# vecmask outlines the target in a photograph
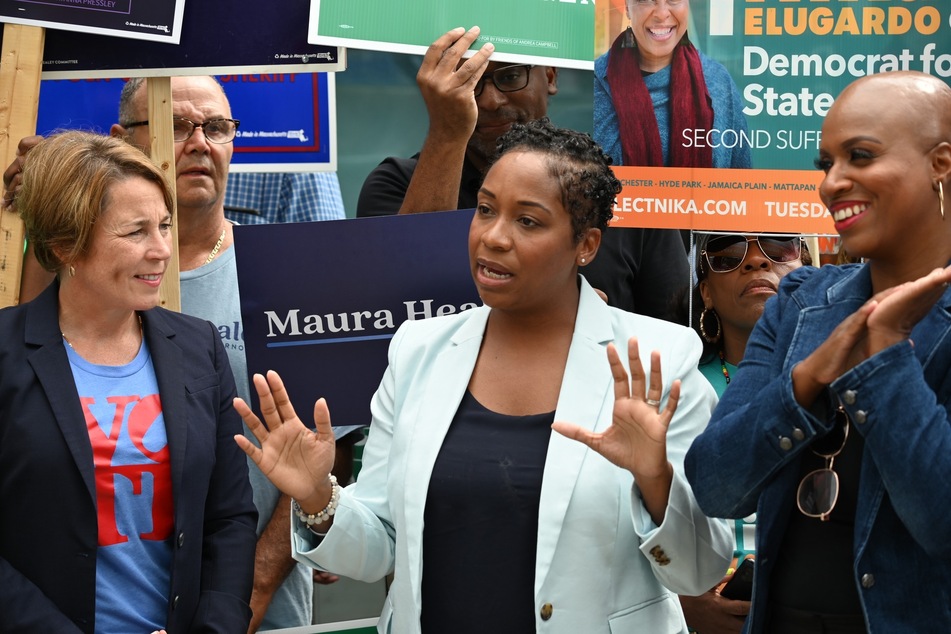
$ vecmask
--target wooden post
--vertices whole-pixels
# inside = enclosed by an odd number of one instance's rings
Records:
[[[172,192],[173,207],[172,214],[172,255],[160,288],[160,305],[170,310],[181,311],[180,283],[180,270],[178,254],[178,231],[176,193],[176,175],[173,132],[171,82],[170,77],[152,77],[147,80],[150,143],[152,160],[164,171]]]
[[[17,144],[21,138],[35,134],[45,32],[44,28],[11,24],[4,24],[2,51],[0,53],[0,171],[4,170],[15,159]],[[11,306],[19,302],[21,276],[23,263],[24,229],[22,221],[15,212],[3,209],[0,213],[0,307]]]

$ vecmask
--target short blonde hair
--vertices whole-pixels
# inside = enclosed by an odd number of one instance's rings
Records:
[[[93,227],[108,204],[111,186],[130,178],[139,177],[157,185],[162,193],[166,207],[171,214],[174,204],[173,195],[163,172],[142,152],[122,140],[108,136],[78,131],[67,131],[55,134],[43,140],[28,152],[23,168],[22,185],[16,198],[16,207],[24,222],[27,235],[40,265],[48,271],[57,272],[87,252]]]

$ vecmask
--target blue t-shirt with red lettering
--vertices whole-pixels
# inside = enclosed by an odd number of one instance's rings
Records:
[[[172,553],[173,509],[170,455],[156,376],[145,341],[132,363],[119,366],[98,365],[87,362],[67,345],[66,349],[84,413],[94,458],[98,523],[98,544],[96,578],[96,632],[148,632],[164,628],[167,614]]]

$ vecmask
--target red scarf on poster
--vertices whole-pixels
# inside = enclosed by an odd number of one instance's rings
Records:
[[[611,90],[612,100],[618,119],[624,165],[664,166],[662,146],[652,102],[639,65],[639,57],[632,32],[629,28],[612,43],[608,62],[607,79]],[[713,110],[705,83],[698,50],[684,37],[674,51],[671,68],[670,93],[669,167],[712,167],[712,147],[687,146],[674,140],[683,138],[682,131],[690,129],[710,130],[713,123]]]

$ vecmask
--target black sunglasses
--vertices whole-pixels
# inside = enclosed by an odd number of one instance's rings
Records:
[[[802,238],[798,236],[761,236],[750,237],[739,235],[725,235],[711,238],[701,253],[712,272],[725,273],[735,270],[741,265],[747,255],[750,243],[755,242],[763,254],[771,261],[778,264],[794,262],[801,258],[802,248]]]

